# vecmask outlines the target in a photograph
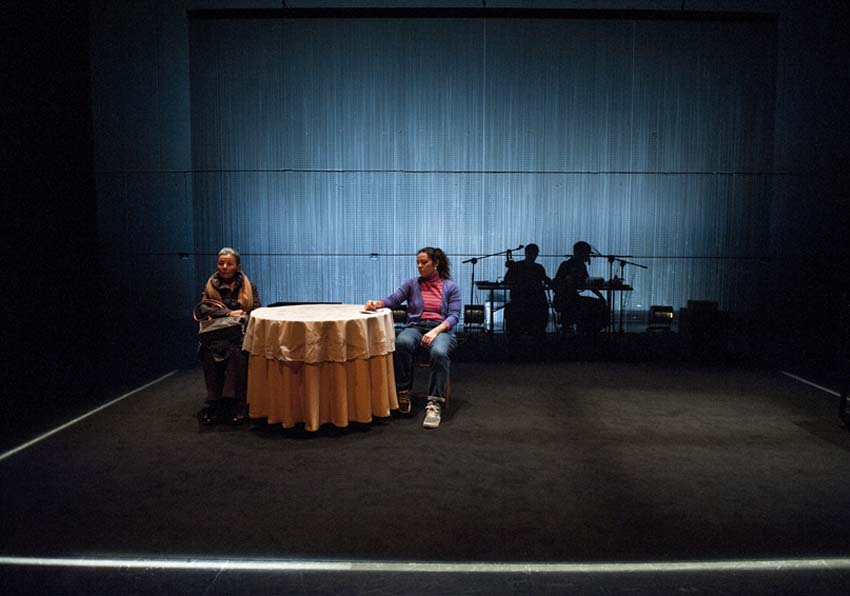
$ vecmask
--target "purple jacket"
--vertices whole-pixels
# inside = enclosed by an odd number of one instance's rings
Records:
[[[420,277],[407,279],[394,293],[383,299],[385,307],[396,308],[406,301],[406,325],[411,325],[419,321],[424,308],[424,302],[422,298],[419,282]],[[442,279],[441,314],[445,323],[449,325],[449,332],[454,334],[454,327],[458,324],[462,306],[461,293],[456,283],[450,279]]]

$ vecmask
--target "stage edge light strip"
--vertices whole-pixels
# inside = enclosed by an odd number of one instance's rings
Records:
[[[780,371],[785,375],[801,382],[808,385],[830,394],[837,397],[840,397],[840,393],[817,384],[807,380],[803,378],[793,374],[785,371]]]
[[[414,573],[526,574],[658,573],[746,571],[765,572],[823,570],[850,570],[850,558],[817,558],[676,562],[592,563],[503,563],[471,562],[467,563],[433,562],[347,561],[211,559],[144,559],[4,557],[0,557],[0,565],[92,568],[164,570],[182,570],[290,572],[369,572]]]
[[[33,439],[0,455],[0,461],[1,461],[53,435],[112,405],[161,381],[175,374],[178,370],[174,370],[152,381],[104,404],[87,413],[80,416],[56,428]]]

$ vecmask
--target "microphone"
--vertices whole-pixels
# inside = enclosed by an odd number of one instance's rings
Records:
[[[505,263],[505,268],[509,268],[514,264],[512,252],[520,250],[524,248],[524,245],[520,244],[517,248],[511,249],[506,250],[507,259]]]

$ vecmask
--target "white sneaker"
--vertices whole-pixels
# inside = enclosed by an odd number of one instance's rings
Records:
[[[439,426],[441,418],[441,408],[440,404],[434,401],[429,401],[425,409],[426,414],[423,423],[423,427],[429,429],[437,428]]]

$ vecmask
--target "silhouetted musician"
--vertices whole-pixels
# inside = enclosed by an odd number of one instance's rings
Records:
[[[594,335],[607,326],[609,318],[609,308],[607,302],[597,288],[589,287],[587,283],[589,275],[586,264],[590,261],[592,249],[588,242],[581,241],[574,243],[572,256],[560,265],[553,282],[555,293],[552,306],[559,314],[562,327],[566,330],[575,324],[577,335]],[[588,289],[595,294],[596,298],[579,294],[582,289]]]
[[[505,284],[511,287],[510,302],[505,308],[505,316],[508,334],[519,335],[525,334],[535,336],[544,336],[548,318],[548,300],[546,294],[546,288],[551,281],[547,275],[543,266],[535,262],[539,252],[539,247],[533,243],[525,246],[525,258],[521,261],[514,261],[509,258],[506,262],[507,272],[504,279]]]

